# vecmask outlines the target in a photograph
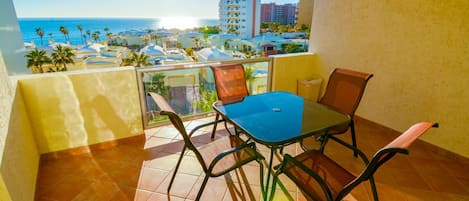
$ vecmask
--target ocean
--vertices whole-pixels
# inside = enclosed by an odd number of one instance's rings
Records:
[[[173,27],[167,27],[172,23],[166,23],[164,19],[134,18],[121,18],[123,19],[115,18],[19,18],[18,20],[21,32],[22,32],[24,42],[30,43],[34,41],[35,45],[40,45],[41,41],[35,30],[36,28],[40,28],[44,31],[43,44],[47,45],[48,39],[52,39],[57,42],[64,42],[66,41],[63,34],[59,30],[60,26],[65,26],[69,32],[70,43],[73,45],[83,44],[82,38],[82,34],[86,34],[86,30],[90,30],[91,32],[100,31],[100,37],[101,39],[105,38],[105,33],[104,28],[109,28],[109,32],[116,33],[132,30],[141,30],[152,29],[154,30],[164,28],[175,28]],[[212,26],[217,26],[219,23],[218,19],[190,19],[190,24],[191,28],[195,27]],[[77,29],[77,25],[81,25],[83,29],[82,33]]]

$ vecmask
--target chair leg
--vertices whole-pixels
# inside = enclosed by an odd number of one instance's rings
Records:
[[[203,181],[198,193],[196,198],[195,201],[199,201],[206,185],[209,178],[209,177],[210,176],[206,175]]]
[[[378,196],[377,190],[376,187],[373,176],[371,176],[369,182],[370,180],[370,185],[372,190],[373,196],[374,201],[379,201]]]
[[[268,200],[271,201],[272,201],[275,194],[276,186],[278,179],[279,173],[277,170],[277,172],[273,174],[273,181],[271,189],[270,195]],[[267,200],[267,198],[264,198],[264,200]],[[269,187],[266,187],[266,191],[267,189]]]
[[[357,146],[355,132],[354,124],[353,120],[351,120],[350,125],[351,130],[352,144],[355,149],[357,149],[358,149]],[[354,151],[354,157],[358,157],[358,152],[355,150]]]
[[[320,150],[319,148],[320,153],[324,153],[325,146],[327,143],[329,139],[328,135],[330,135],[326,132],[322,137],[321,135],[322,139],[320,139],[321,141]]]
[[[217,124],[218,123],[215,123],[213,127],[211,138],[213,139],[215,135]],[[217,112],[215,119],[215,122],[217,122],[219,120],[220,116]]]
[[[186,146],[184,146],[181,152],[181,154],[177,163],[176,167],[174,171],[168,187],[167,189],[168,195],[169,193],[171,188],[179,167],[185,152],[186,148]]]

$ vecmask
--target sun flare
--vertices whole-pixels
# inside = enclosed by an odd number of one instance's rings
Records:
[[[171,28],[182,29],[188,29],[201,26],[200,25],[199,21],[197,18],[191,17],[162,17],[159,22],[158,24],[158,28],[173,29]]]

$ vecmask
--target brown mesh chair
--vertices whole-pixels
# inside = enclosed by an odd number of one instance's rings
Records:
[[[367,83],[373,74],[364,73],[336,67],[330,75],[324,96],[318,102],[342,113],[349,115],[351,119],[350,124],[335,127],[330,130],[328,134],[332,135],[337,134],[344,134],[350,127],[353,147],[357,147],[354,122],[354,114],[359,104],[364,92]],[[321,146],[321,150],[323,150],[326,143],[327,143],[327,139],[321,138],[322,142]],[[303,148],[306,150],[311,149],[306,146],[307,143],[303,142]],[[354,152],[354,156],[356,157],[358,153]],[[309,138],[306,140],[310,140],[313,138]]]
[[[365,169],[357,176],[348,171],[318,150],[310,150],[293,157],[287,154],[284,155],[284,159],[278,168],[274,176],[274,182],[271,197],[274,195],[275,187],[279,174],[285,174],[300,188],[305,196],[310,200],[323,201],[340,201],[346,196],[357,186],[361,183],[369,180],[373,194],[374,200],[378,201],[378,196],[373,178],[373,175],[378,168],[398,153],[408,154],[408,147],[420,136],[432,127],[438,127],[438,124],[427,122],[422,122],[414,125],[387,145],[375,153],[370,163],[364,153],[357,149],[353,146],[333,136],[331,138],[343,145],[356,151],[365,163],[366,165]]]
[[[228,64],[226,65],[219,65],[211,66],[214,76],[215,82],[215,86],[219,102],[220,101],[224,101],[228,100],[239,99],[249,95],[249,93],[246,85],[246,81],[244,68],[242,64]],[[213,128],[212,135],[211,137],[214,138],[216,127],[216,123]],[[220,116],[217,112],[216,116],[215,121],[219,121]],[[226,120],[225,122],[225,126],[227,129],[229,131],[226,125]],[[237,133],[236,128],[235,129],[235,133]]]
[[[191,142],[191,136],[199,129],[219,122],[211,122],[200,125],[192,129],[188,135],[180,117],[175,112],[165,98],[158,94],[149,91],[149,94],[160,109],[159,114],[168,116],[173,125],[183,137],[185,144],[182,150],[167,190],[168,194],[169,194],[178,169],[185,154],[186,149],[190,150],[194,153],[202,168],[205,174],[205,177],[195,200],[199,200],[202,194],[209,177],[217,177],[223,175],[252,161],[257,161],[260,166],[260,175],[263,175],[263,167],[262,160],[264,159],[262,155],[256,151],[255,143],[246,143],[240,139],[235,135],[229,135],[229,137],[221,138],[203,146],[197,147]],[[263,184],[262,179],[261,181],[261,187]]]

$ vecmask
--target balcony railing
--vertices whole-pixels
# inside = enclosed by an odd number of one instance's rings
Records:
[[[178,114],[186,118],[191,118],[210,115],[213,114],[212,105],[217,99],[214,82],[213,74],[209,65],[235,63],[241,63],[244,65],[247,77],[247,84],[250,94],[254,94],[263,93],[270,90],[271,84],[271,58],[258,58],[254,59],[236,60],[228,61],[214,62],[156,66],[137,69],[137,73],[140,95],[140,99],[143,117],[144,127],[147,128],[156,126],[167,120],[160,117],[156,111],[157,107],[146,93],[153,92],[160,94],[165,97]]]

